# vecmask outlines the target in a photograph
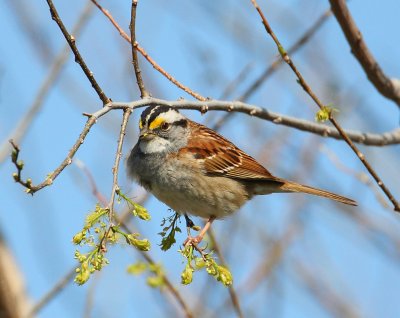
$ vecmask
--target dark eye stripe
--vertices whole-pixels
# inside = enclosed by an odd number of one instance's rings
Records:
[[[181,120],[171,123],[176,126],[180,126],[184,128],[186,128],[188,124],[188,121],[185,119],[181,119]]]

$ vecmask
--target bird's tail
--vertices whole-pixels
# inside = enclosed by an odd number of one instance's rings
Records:
[[[323,197],[343,203],[348,205],[357,206],[357,202],[353,200],[337,194],[320,189],[315,188],[308,186],[289,181],[284,180],[281,185],[280,188],[282,192],[294,192],[305,193],[309,194]]]

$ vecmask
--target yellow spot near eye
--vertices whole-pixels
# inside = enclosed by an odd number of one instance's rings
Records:
[[[141,119],[139,122],[139,129],[142,129],[143,128],[143,124]]]
[[[157,118],[153,120],[150,124],[149,129],[152,130],[159,128],[161,125],[165,120],[163,118],[157,117]]]

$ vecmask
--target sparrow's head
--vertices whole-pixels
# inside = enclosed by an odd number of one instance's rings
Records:
[[[142,152],[146,153],[171,152],[177,151],[182,147],[186,145],[188,132],[188,119],[181,114],[178,110],[170,107],[157,105],[158,106],[151,106],[147,108],[142,112],[139,124],[140,133],[139,140],[139,146]]]

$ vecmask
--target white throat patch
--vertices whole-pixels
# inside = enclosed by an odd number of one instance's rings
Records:
[[[147,141],[144,140],[140,141],[139,147],[142,152],[146,154],[163,152],[166,149],[170,142],[167,140],[163,138],[159,137],[156,137],[151,140]]]

